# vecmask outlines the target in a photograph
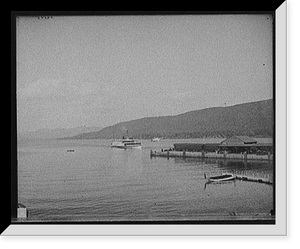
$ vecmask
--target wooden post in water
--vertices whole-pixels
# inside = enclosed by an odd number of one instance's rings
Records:
[[[18,203],[17,214],[17,218],[28,218],[28,211],[26,207],[22,204]]]

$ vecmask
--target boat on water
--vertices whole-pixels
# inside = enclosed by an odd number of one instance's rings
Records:
[[[222,175],[214,176],[210,177],[206,177],[206,174],[204,174],[205,179],[207,179],[209,183],[210,182],[218,182],[227,181],[234,180],[236,178],[235,175],[228,173],[222,173]]]
[[[139,142],[135,141],[132,137],[125,137],[127,138],[117,139],[111,142],[111,147],[127,149],[128,148],[140,148],[142,147],[141,142]]]
[[[153,138],[151,141],[154,142],[159,142],[160,140],[160,138],[158,137]]]
[[[115,139],[115,140],[111,142],[111,147],[118,148],[126,149],[133,148],[140,148],[142,147],[141,142],[139,142],[135,141],[132,137],[124,137],[121,139]]]

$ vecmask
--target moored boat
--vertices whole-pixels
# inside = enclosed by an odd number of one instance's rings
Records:
[[[225,181],[234,180],[236,178],[235,175],[228,173],[224,173],[221,175],[209,177],[206,177],[206,174],[204,174],[205,179],[207,179],[209,183],[210,182],[218,182]]]
[[[154,142],[159,142],[160,140],[160,138],[158,137],[153,138],[151,141]]]

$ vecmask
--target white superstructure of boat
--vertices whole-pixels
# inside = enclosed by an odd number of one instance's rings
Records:
[[[121,148],[125,149],[130,148],[140,148],[142,147],[141,142],[139,142],[135,141],[132,137],[124,137],[121,139],[115,139],[115,140],[111,142],[111,147],[117,148]]]

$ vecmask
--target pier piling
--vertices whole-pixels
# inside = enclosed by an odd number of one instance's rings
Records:
[[[253,176],[241,175],[237,175],[239,174],[235,175],[237,180],[247,181],[252,182],[257,182],[261,183],[270,184],[270,185],[274,183],[268,178],[264,178],[256,177],[253,173]]]

